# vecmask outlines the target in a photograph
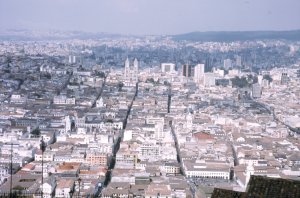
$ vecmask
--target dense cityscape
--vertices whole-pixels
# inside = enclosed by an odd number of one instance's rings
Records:
[[[270,39],[224,42],[210,42],[179,40],[171,36],[115,36],[103,38],[42,40],[34,41],[0,40],[0,196],[19,195],[48,198],[58,197],[210,197],[220,192],[215,189],[223,189],[241,193],[250,192],[249,184],[252,180],[252,176],[282,179],[289,182],[291,197],[299,192],[300,160],[300,42],[281,39]]]

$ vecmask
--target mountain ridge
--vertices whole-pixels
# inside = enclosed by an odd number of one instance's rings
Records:
[[[281,39],[295,41],[300,41],[300,29],[298,30],[276,31],[212,31],[202,32],[198,31],[181,34],[173,35],[172,36],[173,39],[179,41],[183,40],[192,41],[200,41],[204,42],[208,41],[225,42],[236,41],[257,40],[262,40],[275,39],[279,40]]]

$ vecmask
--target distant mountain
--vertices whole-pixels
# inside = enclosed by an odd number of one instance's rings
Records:
[[[75,39],[91,39],[110,38],[116,38],[122,36],[117,34],[101,33],[92,33],[77,31],[58,31],[54,30],[46,31],[39,31],[23,29],[10,29],[8,30],[4,30],[0,31],[0,40],[10,40],[27,41],[31,41],[50,40],[54,40]]]
[[[227,31],[215,32],[193,32],[184,34],[174,35],[171,37],[175,40],[179,41],[183,40],[192,41],[201,41],[206,42],[210,41],[217,42],[226,42],[239,41],[254,40],[275,39],[282,39],[294,41],[300,41],[300,30],[293,30],[291,31],[231,31],[225,32]]]

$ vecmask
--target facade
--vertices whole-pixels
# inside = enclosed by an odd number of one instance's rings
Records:
[[[138,60],[135,58],[132,66],[130,66],[130,62],[128,58],[127,58],[125,62],[125,66],[124,79],[124,85],[127,86],[134,87],[138,81],[139,65]]]
[[[256,83],[252,85],[252,97],[255,98],[260,98],[262,94],[262,90],[261,86],[257,83]]]
[[[91,153],[87,153],[86,158],[86,163],[88,163],[92,165],[107,165],[107,160],[108,162],[107,157],[108,157],[107,154],[105,154],[98,152],[89,152]]]
[[[242,57],[238,55],[236,57],[236,66],[241,67],[242,65]]]
[[[161,65],[161,69],[162,73],[170,73],[175,72],[175,64],[173,63],[162,63]]]
[[[224,62],[224,68],[227,69],[231,68],[232,67],[232,63],[231,59],[225,59]]]
[[[71,179],[62,179],[57,182],[57,186],[55,190],[55,197],[69,198],[71,197],[71,193],[74,188],[74,181]]]
[[[128,150],[128,148],[120,148],[116,155],[116,163],[115,167],[118,168],[134,168],[136,166],[138,159],[138,154],[139,153]]]
[[[289,82],[289,78],[287,73],[286,72],[282,72],[281,77],[280,81],[281,79],[281,84],[287,84]]]
[[[229,180],[230,178],[230,168],[229,164],[223,163],[219,163],[211,164],[204,162],[200,162],[196,160],[184,160],[183,163],[183,170],[187,178],[220,178]]]
[[[207,87],[215,86],[216,82],[215,83],[216,79],[215,74],[213,73],[205,73],[204,75],[204,79],[203,84],[206,88]]]
[[[191,77],[192,69],[191,65],[185,64],[186,65],[182,65],[182,76],[189,77]]]
[[[75,98],[67,98],[67,97],[63,95],[58,95],[60,96],[54,96],[53,100],[53,104],[62,105],[75,105]]]
[[[198,64],[195,66],[194,75],[194,81],[197,83],[199,83],[203,78],[205,70],[205,65],[203,64]]]
[[[166,162],[165,164],[160,166],[160,171],[166,174],[171,174],[173,175],[180,174],[180,165],[178,163]]]

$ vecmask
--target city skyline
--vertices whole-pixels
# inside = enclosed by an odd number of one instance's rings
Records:
[[[290,30],[300,29],[300,22],[295,19],[300,18],[300,13],[296,11],[300,6],[300,2],[293,0],[284,1],[274,0],[276,1],[267,0],[262,2],[257,0],[249,1],[242,1],[232,0],[224,2],[215,0],[211,1],[204,0],[174,1],[167,0],[162,2],[157,0],[151,1],[124,0],[100,1],[91,0],[87,1],[74,0],[52,1],[46,0],[41,2],[36,0],[20,1],[17,0],[7,1],[0,0],[0,26],[2,30],[9,29],[55,30],[68,31],[101,32],[140,35],[178,34],[197,31],[203,32],[208,31],[233,31]]]

